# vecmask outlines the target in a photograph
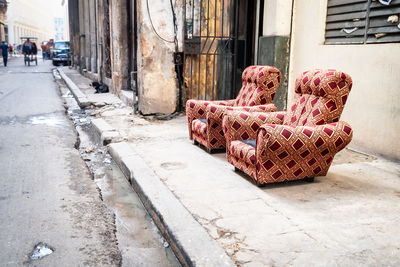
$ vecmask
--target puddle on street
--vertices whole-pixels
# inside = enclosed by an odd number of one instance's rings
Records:
[[[14,125],[18,123],[23,124],[39,125],[43,125],[53,127],[64,127],[66,122],[66,118],[62,112],[56,112],[54,113],[35,115],[27,117],[16,117],[18,116],[11,117],[7,117],[0,120],[0,125]]]
[[[45,243],[40,243],[35,246],[34,250],[30,253],[29,258],[32,260],[37,260],[42,258],[51,254],[56,250]]]
[[[65,119],[61,116],[60,115],[58,116],[54,114],[50,114],[48,115],[34,116],[29,119],[28,122],[29,123],[34,125],[38,125],[57,126],[61,126],[65,125]]]

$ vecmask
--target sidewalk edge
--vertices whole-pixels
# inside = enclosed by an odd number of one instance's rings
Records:
[[[60,75],[67,85],[73,95],[79,106],[79,107],[84,108],[89,106],[92,104],[87,98],[85,95],[73,81],[65,74],[61,68],[57,68],[58,71]]]
[[[187,266],[236,266],[220,247],[211,238],[205,230],[193,217],[189,212],[173,194],[162,182],[154,172],[133,149],[127,142],[109,144],[109,152],[114,160],[131,183],[133,188],[136,192],[147,210],[162,233],[167,240],[182,265]]]

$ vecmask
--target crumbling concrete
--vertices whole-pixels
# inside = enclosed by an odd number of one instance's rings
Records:
[[[166,114],[173,113],[177,107],[177,102],[179,94],[175,70],[174,59],[175,46],[174,41],[174,27],[171,8],[169,1],[163,1],[155,5],[149,5],[149,10],[147,10],[146,0],[137,0],[138,40],[138,46],[137,61],[138,67],[139,111],[144,114]],[[177,45],[182,48],[182,32],[177,32]],[[183,1],[175,1],[175,10],[183,9]],[[182,24],[182,13],[177,13],[177,23]],[[157,33],[166,40],[160,39],[153,30],[152,23]]]

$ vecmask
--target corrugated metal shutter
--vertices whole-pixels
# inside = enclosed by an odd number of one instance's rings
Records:
[[[400,42],[400,22],[398,21],[400,16],[400,0],[385,1],[388,5],[383,4],[376,0],[328,0],[327,16],[326,20],[325,39],[325,44],[358,44],[371,43],[396,42]]]

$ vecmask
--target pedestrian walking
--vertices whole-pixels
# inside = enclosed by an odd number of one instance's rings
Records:
[[[46,59],[47,55],[46,49],[46,45],[45,42],[42,42],[41,47],[42,53],[42,57],[43,61]]]
[[[7,46],[3,40],[0,46],[1,51],[2,49],[2,54],[4,66],[5,68],[7,65],[8,55],[8,51],[9,49],[8,44]]]
[[[11,58],[13,54],[13,47],[10,43],[9,48],[9,52]]]

